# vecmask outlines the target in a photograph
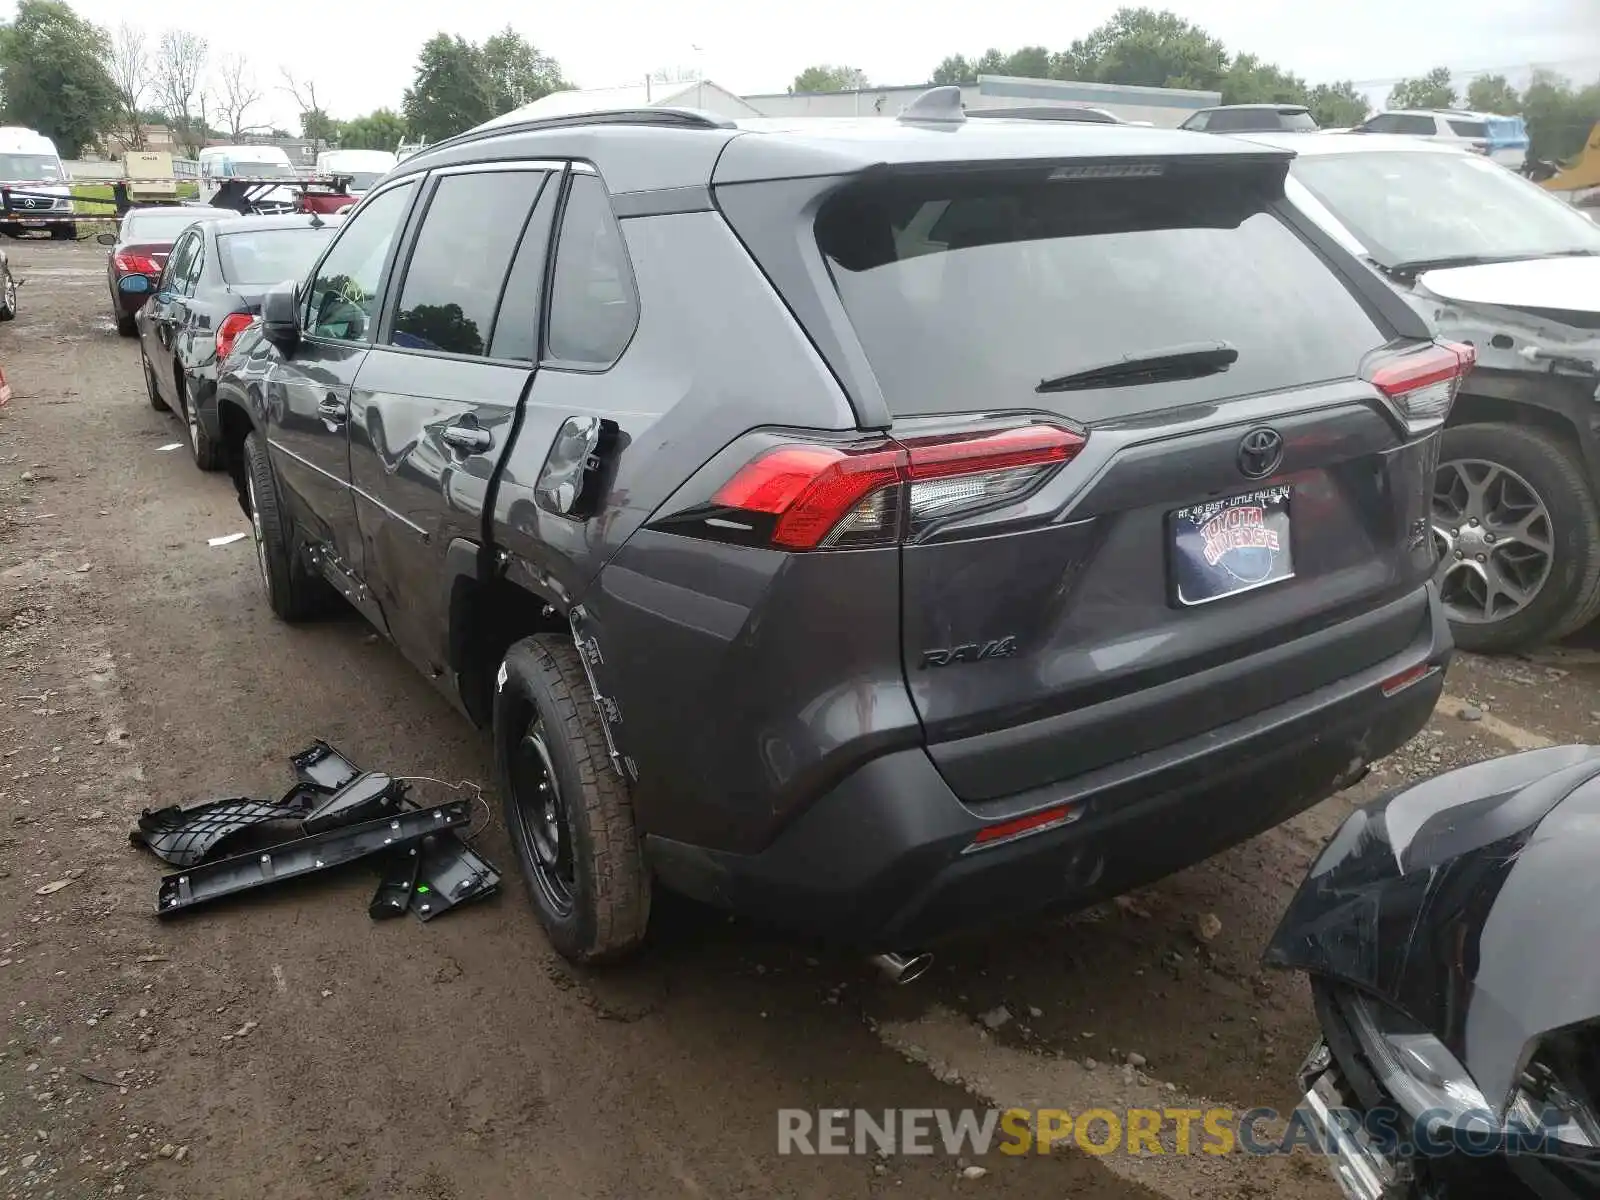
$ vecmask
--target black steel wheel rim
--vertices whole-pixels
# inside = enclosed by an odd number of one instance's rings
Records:
[[[535,886],[550,909],[564,917],[573,911],[576,877],[570,820],[549,752],[543,719],[535,714],[511,752],[511,783],[516,837]]]

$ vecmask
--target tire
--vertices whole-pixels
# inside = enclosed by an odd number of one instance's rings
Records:
[[[0,322],[15,320],[17,313],[18,289],[14,278],[7,267],[0,271]]]
[[[222,450],[205,428],[195,410],[192,383],[186,374],[180,376],[184,409],[183,416],[193,459],[200,471],[211,472],[220,469],[222,462]]]
[[[495,697],[493,727],[499,783],[504,797],[506,824],[538,917],[554,949],[575,964],[623,959],[644,940],[649,918],[652,884],[641,853],[628,786],[611,764],[601,719],[575,646],[557,634],[543,634],[517,642],[505,653]],[[560,852],[553,856],[557,874],[565,853],[566,903],[552,886],[551,855],[541,860],[536,831],[543,831],[549,844],[550,821],[541,821],[540,807],[548,795],[537,784],[553,784]]]
[[[152,409],[161,412],[170,412],[170,408],[167,402],[161,397],[158,384],[152,367],[145,352],[141,349],[141,365],[149,402]]]
[[[1445,429],[1433,502],[1435,532],[1443,553],[1439,579],[1456,645],[1468,651],[1507,652],[1563,637],[1589,623],[1600,611],[1600,510],[1581,462],[1562,440],[1541,428],[1484,422]],[[1479,603],[1476,561],[1486,563],[1491,577],[1505,577],[1522,586],[1527,598],[1489,608]],[[1474,506],[1464,481],[1476,478],[1488,499],[1475,502],[1484,519],[1462,518]],[[1509,517],[1533,512],[1533,522],[1519,535]],[[1543,506],[1545,517],[1541,521],[1527,503],[1530,499]],[[1514,574],[1505,573],[1508,563],[1519,563]],[[1536,543],[1543,544],[1541,571]]]
[[[271,608],[280,619],[291,623],[303,620],[323,610],[333,590],[318,576],[313,575],[301,555],[295,552],[289,525],[279,497],[265,442],[257,432],[247,435],[244,446],[244,470],[247,502],[259,569]]]
[[[50,227],[50,236],[51,240],[61,241],[77,239],[77,228],[75,223],[71,224],[55,224]]]
[[[114,310],[114,315],[117,331],[122,337],[132,337],[137,335],[138,331],[134,316],[125,314]]]

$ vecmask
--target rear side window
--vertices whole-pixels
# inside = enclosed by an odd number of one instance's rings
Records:
[[[1192,131],[1207,131],[1209,127],[1209,122],[1213,114],[1207,111],[1203,111],[1195,114],[1182,123],[1181,128]]]
[[[1069,181],[925,179],[853,189],[826,205],[816,222],[818,239],[841,298],[891,409],[898,416],[1046,406],[1065,397],[1036,393],[1041,381],[1179,347],[1224,341],[1239,353],[1230,370],[1203,379],[1072,393],[1073,413],[1085,419],[1352,377],[1363,354],[1388,338],[1324,261],[1267,207],[1281,185],[1258,169],[1232,167],[1166,178]]]
[[[1285,110],[1278,114],[1279,127],[1285,130],[1294,131],[1316,130],[1320,127],[1308,111],[1298,110]]]
[[[300,279],[330,241],[333,231],[332,227],[314,228],[301,229],[283,229],[221,234],[217,238],[218,264],[224,283],[246,285],[270,285],[292,279]]]
[[[575,174],[571,178],[555,259],[548,326],[548,356],[558,362],[605,368],[615,362],[630,341],[638,318],[638,301],[626,248],[602,181],[594,175]]]
[[[1447,123],[1451,129],[1457,136],[1474,139],[1487,139],[1489,135],[1487,123],[1479,121],[1449,119]]]
[[[1397,134],[1416,136],[1435,136],[1438,130],[1433,118],[1423,115],[1386,113],[1373,117],[1361,127],[1367,132]]]
[[[445,176],[439,181],[414,244],[395,315],[390,343],[399,347],[483,357],[514,252],[547,175],[541,170],[487,172]]]
[[[1293,128],[1275,109],[1241,109],[1237,110],[1220,110],[1212,114],[1208,130],[1212,132],[1243,131],[1269,131]]]

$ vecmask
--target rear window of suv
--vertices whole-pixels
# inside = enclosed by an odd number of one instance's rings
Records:
[[[1353,376],[1364,354],[1388,338],[1328,265],[1267,207],[1281,187],[1269,171],[1249,166],[1188,177],[1047,181],[1044,173],[983,179],[923,178],[853,188],[825,205],[817,220],[818,243],[892,413],[902,416],[1063,405],[1083,421]],[[1050,395],[1035,392],[1041,381],[1179,347],[1224,341],[1239,353],[1231,369],[1205,378]]]

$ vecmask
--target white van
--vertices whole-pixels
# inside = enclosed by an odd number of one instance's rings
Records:
[[[209,202],[222,182],[229,179],[266,180],[281,178],[294,179],[298,172],[282,147],[265,145],[206,146],[199,152],[200,200]],[[257,204],[288,205],[292,209],[298,205],[298,193],[295,188],[275,188],[255,198]]]
[[[0,187],[10,189],[8,211],[0,215],[0,231],[15,238],[28,229],[48,229],[53,239],[76,239],[76,223],[70,220],[44,219],[47,215],[56,218],[74,213],[67,173],[52,141],[33,130],[15,126],[0,127]],[[23,215],[37,213],[38,217]]]
[[[316,173],[320,176],[346,176],[350,178],[349,189],[350,195],[359,197],[367,192],[399,162],[396,154],[388,151],[365,149],[340,149],[319,152],[316,162]]]

